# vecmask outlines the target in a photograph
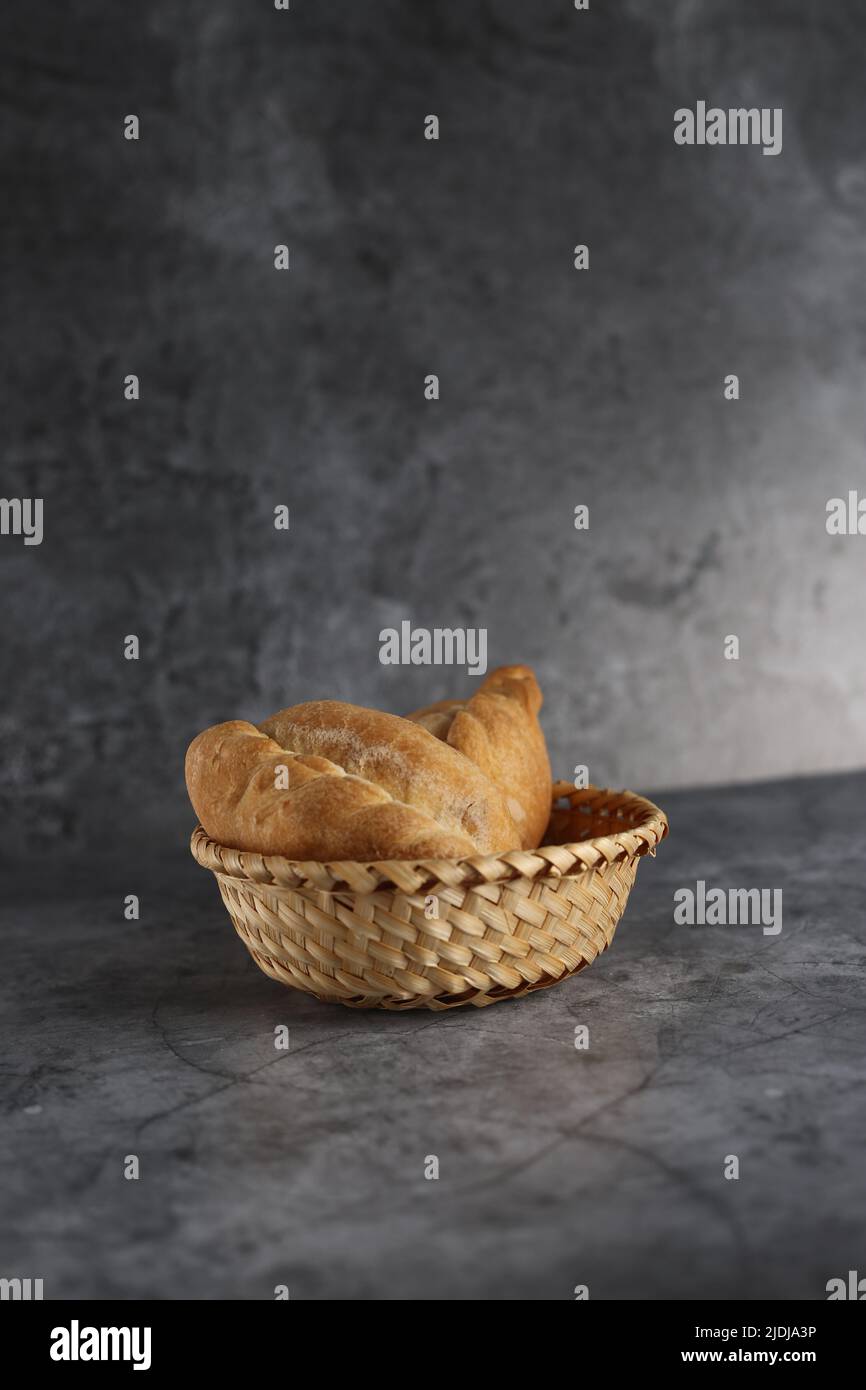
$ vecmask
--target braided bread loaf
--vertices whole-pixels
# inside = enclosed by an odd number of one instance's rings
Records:
[[[230,721],[205,730],[194,739],[186,754],[186,781],[191,802],[207,834],[222,845],[300,860],[456,858],[516,849],[522,841],[499,787],[470,759],[414,721],[340,702],[318,701],[287,708],[256,726],[244,721]]]
[[[509,811],[518,830],[522,849],[536,848],[542,840],[551,813],[552,777],[545,740],[537,716],[544,699],[533,671],[526,665],[499,667],[488,675],[474,696],[466,701],[443,700],[407,716],[476,764],[503,793]]]

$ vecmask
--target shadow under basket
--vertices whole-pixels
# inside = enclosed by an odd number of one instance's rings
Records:
[[[360,1008],[444,1010],[470,1004],[480,1007],[553,985],[587,967],[610,943],[635,878],[639,858],[654,851],[669,829],[662,810],[636,794],[557,783],[545,844],[537,850],[451,860],[305,863],[233,849],[212,842],[200,825],[192,834],[191,851],[199,864],[213,871],[234,926],[256,963],[270,977],[322,999]]]

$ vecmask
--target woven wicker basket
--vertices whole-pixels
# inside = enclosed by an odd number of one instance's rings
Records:
[[[585,968],[610,944],[636,874],[638,858],[654,850],[669,829],[664,812],[637,794],[592,788],[576,791],[570,783],[557,783],[547,843],[538,850],[456,860],[305,863],[226,848],[209,839],[200,825],[192,835],[191,850],[198,863],[213,871],[234,926],[259,967],[270,977],[323,999],[361,1008],[442,1010],[470,1004],[480,1007],[551,985]]]

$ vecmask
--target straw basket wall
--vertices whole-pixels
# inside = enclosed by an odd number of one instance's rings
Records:
[[[276,980],[324,999],[359,1008],[444,1010],[469,1004],[479,1007],[549,986],[587,967],[611,942],[643,855],[652,854],[669,829],[661,809],[636,794],[558,783],[545,845],[536,850],[457,860],[304,863],[227,848],[210,840],[199,825],[192,836],[191,850],[198,863],[213,871],[234,926],[261,970]]]

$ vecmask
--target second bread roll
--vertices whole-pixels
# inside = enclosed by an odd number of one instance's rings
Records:
[[[544,699],[532,668],[522,665],[500,667],[489,674],[475,695],[467,700],[443,700],[407,716],[472,761],[500,788],[520,835],[521,848],[528,849],[539,846],[551,815],[552,778],[545,738],[537,717]]]

